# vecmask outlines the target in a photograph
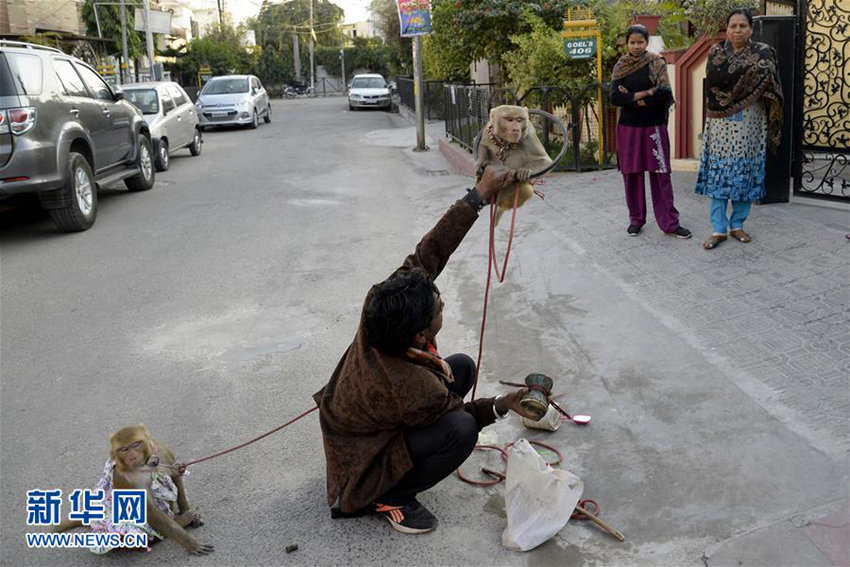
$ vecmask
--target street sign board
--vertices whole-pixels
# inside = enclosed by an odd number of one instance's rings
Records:
[[[171,13],[163,11],[150,10],[150,28],[152,33],[167,34],[171,34]],[[136,7],[134,15],[134,29],[137,31],[146,31],[145,24],[144,10]]]
[[[205,65],[200,68],[198,72],[198,85],[201,86],[205,85],[212,77],[212,71],[210,67]]]
[[[431,8],[429,0],[397,0],[398,9],[400,21],[400,37],[411,37],[431,34]]]
[[[584,38],[573,38],[564,40],[564,51],[567,57],[573,59],[586,59],[594,57],[596,54],[597,46],[596,37],[586,37]]]

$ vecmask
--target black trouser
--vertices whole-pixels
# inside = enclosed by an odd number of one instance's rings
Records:
[[[400,504],[419,493],[432,487],[448,476],[462,464],[472,452],[477,441],[479,429],[475,418],[469,413],[461,409],[446,414],[430,425],[406,431],[404,435],[406,445],[414,467],[392,488],[377,502],[384,504]],[[448,388],[463,398],[472,387],[475,373],[475,362],[466,354],[454,354],[445,359],[452,369],[454,381]]]

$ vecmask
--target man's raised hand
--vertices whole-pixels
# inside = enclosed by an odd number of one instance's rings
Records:
[[[477,190],[483,202],[488,202],[503,189],[507,188],[515,181],[516,177],[515,171],[509,168],[490,164],[486,166],[480,180],[476,186]]]

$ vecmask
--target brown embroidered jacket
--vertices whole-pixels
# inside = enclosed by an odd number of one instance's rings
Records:
[[[331,507],[338,498],[342,512],[351,513],[370,505],[399,481],[412,465],[403,437],[404,430],[429,425],[449,411],[464,410],[472,414],[481,428],[494,422],[493,397],[465,403],[447,388],[443,374],[403,357],[384,355],[366,343],[361,314],[361,323],[352,343],[340,360],[327,385],[313,396],[320,409],[320,419],[326,460],[328,503]],[[407,271],[415,267],[423,267],[433,278],[437,277],[479,215],[471,205],[459,200],[446,212],[433,229],[426,234],[396,273]],[[371,297],[371,291],[364,302],[364,310]]]

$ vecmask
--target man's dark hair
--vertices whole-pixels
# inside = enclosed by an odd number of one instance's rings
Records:
[[[393,355],[402,354],[412,343],[415,335],[429,326],[434,316],[435,293],[440,293],[429,274],[423,268],[415,268],[407,272],[393,276],[381,283],[374,285],[371,292],[372,296],[365,310],[363,322],[367,341],[370,345],[383,353]]]
[[[642,35],[647,42],[649,41],[649,34],[648,29],[644,26],[640,24],[635,24],[628,28],[625,34],[625,39],[628,43],[629,37],[633,34],[638,34]]]
[[[727,27],[732,16],[739,14],[744,15],[746,18],[750,27],[754,26],[753,25],[753,17],[751,11],[747,8],[736,8],[731,11],[728,15],[726,19]]]

